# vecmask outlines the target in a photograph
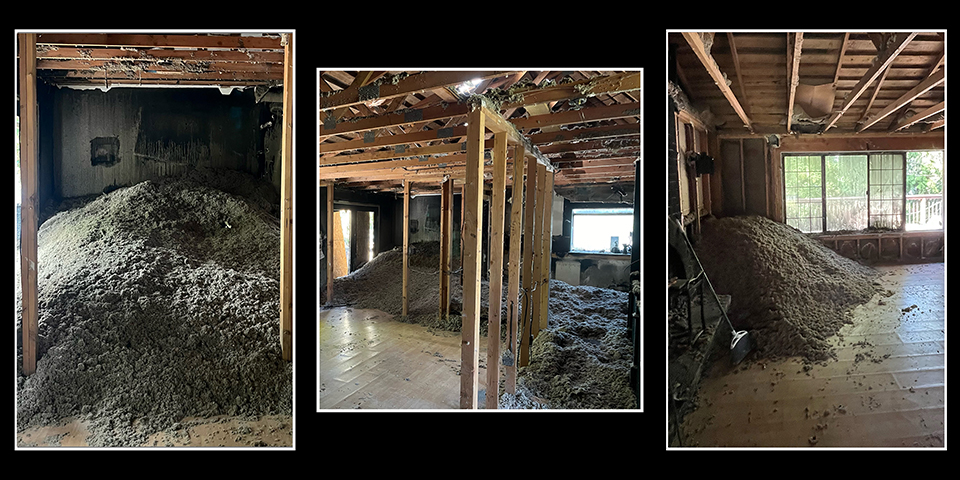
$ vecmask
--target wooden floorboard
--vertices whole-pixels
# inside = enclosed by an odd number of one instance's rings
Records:
[[[944,268],[942,264],[877,267],[881,274],[879,281],[888,294],[877,296],[854,311],[853,323],[843,327],[839,335],[831,339],[838,355],[835,361],[805,367],[798,359],[753,363],[738,368],[716,367],[700,382],[699,407],[684,418],[681,434],[684,447],[889,447],[900,448],[945,446],[945,361]],[[680,446],[676,438],[670,438],[670,446]]]
[[[320,409],[384,409],[393,410],[422,409],[435,410],[458,409],[460,400],[460,333],[435,331],[420,325],[401,322],[379,310],[357,310],[347,307],[325,309],[320,312],[319,355]],[[480,344],[481,360],[486,356],[486,341],[482,338]],[[479,388],[485,390],[484,375],[480,375]],[[481,372],[486,368],[485,362],[481,361]]]

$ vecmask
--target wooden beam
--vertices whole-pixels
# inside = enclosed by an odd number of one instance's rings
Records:
[[[520,129],[527,130],[546,127],[615,119],[640,116],[640,102],[633,102],[625,104],[615,104],[607,106],[587,108],[583,108],[579,110],[570,110],[562,112],[532,116],[527,118],[512,120],[511,123]]]
[[[741,93],[741,99],[744,101],[743,106],[745,113],[749,114],[749,109],[747,105],[747,97],[741,70],[741,66],[733,32],[727,34],[728,43],[730,48],[738,83]]]
[[[543,328],[543,316],[541,295],[544,287],[543,280],[543,265],[550,260],[543,257],[544,250],[543,246],[545,218],[547,214],[546,205],[546,182],[547,174],[546,169],[538,165],[537,172],[537,188],[536,192],[537,198],[534,229],[532,241],[534,252],[533,258],[534,262],[532,276],[534,291],[530,293],[531,325],[531,331],[532,339],[535,339]]]
[[[405,321],[408,315],[408,299],[409,255],[409,231],[410,187],[410,180],[403,181],[404,192],[403,197],[403,234],[402,257],[402,319]]]
[[[589,128],[584,128],[569,130],[562,130],[554,132],[535,134],[528,137],[533,144],[538,146],[555,143],[574,142],[589,140],[596,140],[630,136],[640,136],[640,123],[635,123],[626,125],[612,125]]]
[[[537,162],[529,161],[527,165],[525,187],[523,248],[522,279],[523,298],[522,309],[523,316],[520,329],[520,347],[517,362],[517,367],[526,366],[529,362],[532,313],[531,300],[532,296],[531,292],[535,284],[533,274],[534,256],[535,250],[533,241],[535,229],[537,194]]]
[[[860,126],[856,131],[861,132],[892,113],[901,107],[912,101],[938,85],[944,82],[945,78],[945,70],[941,69],[896,100]]]
[[[521,244],[523,224],[523,176],[524,160],[523,145],[518,145],[514,153],[513,172],[513,186],[511,192],[511,215],[508,278],[508,289],[507,304],[508,308],[507,357],[509,361],[504,362],[505,378],[505,392],[512,394],[516,394],[517,354],[517,344],[520,308],[519,297],[521,263]]]
[[[283,203],[281,214],[280,323],[282,358],[287,361],[292,361],[292,353],[293,341],[292,337],[293,307],[293,275],[294,271],[293,254],[293,159],[293,51],[292,33],[282,35],[284,50],[284,72],[282,108],[281,153],[281,196]]]
[[[861,79],[851,92],[847,94],[840,108],[833,114],[821,133],[823,133],[833,127],[836,122],[853,104],[867,88],[894,60],[906,47],[909,42],[918,34],[916,33],[909,33],[898,37],[896,43],[890,46],[884,51],[880,52],[872,66]]]
[[[540,330],[548,329],[548,314],[550,283],[552,240],[552,213],[554,178],[554,173],[544,171],[546,183],[544,190],[544,205],[541,240],[542,247],[541,264],[541,278],[540,287],[538,290],[541,304],[540,309]]]
[[[542,88],[532,87],[526,90],[519,90],[515,92],[522,96],[521,100],[503,103],[500,107],[502,109],[507,109],[584,97],[591,97],[603,94],[614,94],[641,89],[641,74],[637,71],[590,78],[574,82],[561,84]]]
[[[367,152],[358,154],[342,155],[320,158],[320,167],[338,165],[345,165],[376,161],[432,155],[454,153],[458,153],[462,151],[462,144],[441,144],[426,147],[414,148],[397,148],[389,151],[381,152]],[[492,141],[488,146],[492,148]]]
[[[920,112],[908,119],[902,121],[896,126],[889,131],[896,131],[908,127],[929,117],[945,110],[945,102],[941,102]]]
[[[936,72],[940,68],[944,61],[945,52],[940,52],[938,60],[931,65],[924,78],[928,78]],[[906,114],[908,110],[907,106],[904,106],[896,116],[890,121],[889,129],[893,130],[895,126],[901,121]]]
[[[722,73],[713,57],[707,51],[699,33],[693,32],[683,32],[682,34],[717,86],[743,122],[745,127],[753,134],[754,129],[751,121],[743,109],[732,90],[727,85]]]
[[[219,48],[242,49],[262,49],[281,50],[283,47],[280,36],[257,37],[243,36],[238,34],[232,35],[188,34],[164,34],[160,35],[142,34],[102,34],[80,33],[42,33],[37,36],[37,44],[50,45],[84,46],[125,47],[180,48]]]
[[[320,110],[323,111],[339,107],[354,105],[373,99],[393,99],[440,88],[452,86],[475,79],[486,79],[509,75],[515,73],[511,71],[437,71],[433,72],[426,72],[399,79],[395,84],[386,82],[380,85],[374,97],[372,91],[361,100],[359,89],[345,89],[335,94],[322,97]]]
[[[835,88],[838,82],[843,60],[847,47],[850,35],[847,31],[844,35],[838,57],[833,84]]]
[[[867,118],[875,100],[887,76],[891,70],[891,68],[886,68],[883,72],[877,83],[869,100],[858,123],[862,124]]]
[[[20,253],[22,312],[21,322],[23,359],[22,364],[23,375],[31,375],[36,372],[38,325],[38,287],[37,283],[38,239],[38,156],[39,150],[36,63],[35,53],[37,34],[18,33],[19,76],[20,162],[21,192],[21,226]]]
[[[481,276],[481,252],[483,200],[483,151],[485,116],[480,109],[470,111],[467,142],[468,158],[467,162],[465,192],[463,199],[464,209],[463,223],[464,229],[461,241],[463,245],[463,302],[461,330],[461,374],[460,409],[477,409],[477,401],[480,312]]]
[[[327,304],[332,306],[333,298],[334,268],[333,233],[334,229],[334,182],[329,182],[326,188],[327,196],[326,201],[327,227],[326,238],[327,242],[326,259],[327,282],[326,286],[327,296]]]
[[[803,40],[803,33],[797,32],[792,34],[788,33],[788,37],[787,46],[788,50],[787,54],[788,58],[788,77],[789,81],[788,92],[788,109],[786,121],[786,132],[791,133],[793,111],[796,94],[796,90],[799,83],[799,69],[800,65]]]
[[[499,396],[500,348],[500,336],[502,296],[504,235],[504,225],[507,167],[507,132],[496,133],[493,154],[493,182],[490,207],[490,234],[489,251],[490,261],[488,307],[487,373],[486,386],[486,409],[497,409]]]
[[[440,241],[440,283],[439,287],[440,307],[439,315],[441,320],[448,319],[450,306],[450,289],[452,258],[452,227],[453,187],[454,180],[448,179],[441,184]]]
[[[147,48],[132,48],[128,47],[120,48],[82,48],[62,46],[55,49],[45,49],[37,54],[38,60],[99,60],[140,61],[155,62],[159,60],[168,60],[181,59],[186,62],[230,62],[256,64],[267,64],[271,63],[281,65],[284,60],[284,53],[280,51],[249,51],[227,50],[167,50]]]
[[[442,140],[446,138],[465,137],[467,133],[466,127],[452,127],[450,128],[410,133],[406,134],[376,137],[372,142],[365,139],[353,140],[335,143],[329,142],[324,142],[320,144],[320,150],[321,154],[328,153],[335,153],[349,150],[373,148],[377,148],[414,143],[421,143]]]
[[[470,111],[471,105],[465,103],[459,104],[443,104],[438,106],[421,109],[412,109],[403,111],[399,113],[392,113],[356,120],[331,122],[321,119],[320,132],[321,139],[334,135],[339,135],[365,132],[371,130],[391,127],[418,122],[430,122],[465,115]]]

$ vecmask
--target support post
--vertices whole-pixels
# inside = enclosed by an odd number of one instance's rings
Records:
[[[334,229],[334,183],[331,181],[326,188],[327,197],[326,198],[327,229],[326,236],[326,257],[327,263],[326,265],[327,279],[326,289],[327,293],[327,304],[332,306],[333,298],[334,266],[334,253],[333,249]]]
[[[536,338],[543,327],[543,321],[542,302],[541,298],[544,286],[542,282],[543,276],[544,251],[543,247],[544,233],[544,219],[546,215],[546,166],[537,164],[537,183],[536,194],[537,198],[533,237],[534,259],[532,278],[534,285],[534,291],[530,293],[531,317],[530,317],[532,340]]]
[[[523,223],[523,172],[525,151],[522,143],[515,146],[513,165],[513,176],[512,187],[508,281],[508,326],[507,339],[508,361],[504,361],[505,379],[505,393],[516,394],[516,382],[518,351],[517,346],[520,307],[519,303],[521,246]]]
[[[280,338],[282,358],[287,361],[292,361],[293,275],[293,170],[293,58],[292,33],[281,34],[284,47],[284,70],[283,79],[281,161],[281,194],[283,201],[283,208],[281,212],[280,300]]]
[[[19,46],[19,90],[21,205],[21,229],[20,252],[22,292],[22,345],[23,359],[22,370],[24,375],[31,375],[36,372],[38,323],[37,281],[38,219],[38,112],[36,86],[36,34],[18,34]]]
[[[440,284],[439,288],[440,306],[440,320],[448,319],[450,304],[450,276],[452,253],[452,223],[453,179],[448,179],[441,184],[440,252]]]
[[[500,347],[500,338],[503,268],[504,225],[506,186],[506,177],[507,133],[497,133],[494,138],[493,161],[493,184],[490,211],[490,261],[488,311],[487,372],[486,409],[497,409],[499,397]]]
[[[463,245],[463,301],[462,320],[460,409],[476,409],[478,396],[478,373],[480,306],[482,215],[485,117],[478,107],[469,113],[464,199],[463,236],[461,241]]]
[[[403,235],[402,258],[402,318],[406,320],[408,313],[408,292],[409,262],[409,219],[410,197],[410,180],[403,180],[404,193],[403,204]]]
[[[552,211],[553,195],[554,173],[548,172],[544,169],[545,178],[546,182],[544,190],[544,204],[541,241],[542,245],[541,280],[539,291],[541,304],[540,309],[540,330],[548,328],[548,305],[549,299],[552,245]]]
[[[524,229],[523,242],[522,279],[523,291],[520,347],[518,361],[518,367],[526,366],[529,361],[532,312],[531,301],[534,284],[533,267],[535,261],[534,236],[534,228],[536,217],[537,189],[537,162],[531,159],[528,163],[525,184]]]

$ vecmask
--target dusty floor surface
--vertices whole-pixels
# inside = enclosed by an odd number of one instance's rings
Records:
[[[359,270],[336,280],[334,286],[334,308],[321,310],[321,363],[320,368],[321,408],[353,408],[343,400],[354,390],[345,379],[348,370],[369,371],[362,381],[353,381],[355,387],[378,389],[365,383],[383,381],[382,373],[409,359],[383,354],[391,343],[416,337],[422,343],[406,348],[406,353],[431,352],[443,355],[437,365],[449,366],[452,377],[437,381],[446,382],[443,390],[454,395],[448,400],[431,400],[421,405],[401,398],[434,397],[409,382],[400,382],[394,390],[393,400],[378,393],[377,408],[459,408],[459,322],[455,314],[451,322],[437,321],[439,281],[435,249],[427,244],[411,248],[410,321],[416,329],[402,330],[395,324],[384,330],[390,322],[397,323],[401,307],[402,254],[397,250],[383,252]],[[633,347],[626,335],[628,294],[620,291],[586,286],[571,286],[561,281],[551,280],[548,325],[532,343],[530,364],[518,371],[517,395],[501,393],[499,404],[501,409],[635,409],[637,402],[628,382]],[[486,376],[486,307],[481,310],[482,345],[480,376]],[[378,308],[379,313],[361,314],[365,320],[344,323],[344,314]],[[454,278],[452,292],[452,311],[459,311],[461,294],[458,281]],[[350,335],[362,332],[360,342],[350,336],[343,337],[346,327],[336,333],[336,324],[353,325]],[[482,282],[481,303],[486,304],[487,282]],[[360,405],[373,405],[365,399]],[[324,339],[324,331],[332,333]],[[503,320],[507,318],[504,305]]]
[[[668,445],[690,447],[943,447],[945,443],[945,264],[932,264],[876,267],[881,292],[853,310],[849,319],[836,334],[825,340],[833,355],[829,361],[810,363],[800,357],[771,359],[754,357],[735,367],[724,361],[713,362],[702,380],[698,394],[686,401],[695,402],[695,410],[684,417],[680,432],[668,432]]]
[[[145,182],[90,199],[75,202],[42,223],[39,232],[38,271],[39,319],[37,372],[28,377],[17,374],[17,431],[57,425],[65,419],[75,418],[86,426],[86,443],[92,446],[140,446],[159,431],[174,436],[187,418],[291,416],[292,412],[292,364],[281,359],[279,343],[279,225],[273,188],[240,173],[198,170],[184,177]],[[18,277],[17,284],[17,368],[22,366]]]

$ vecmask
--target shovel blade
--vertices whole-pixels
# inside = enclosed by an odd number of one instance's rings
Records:
[[[748,331],[739,331],[734,333],[733,339],[731,341],[731,347],[730,352],[733,365],[738,365],[754,348],[753,340]]]

